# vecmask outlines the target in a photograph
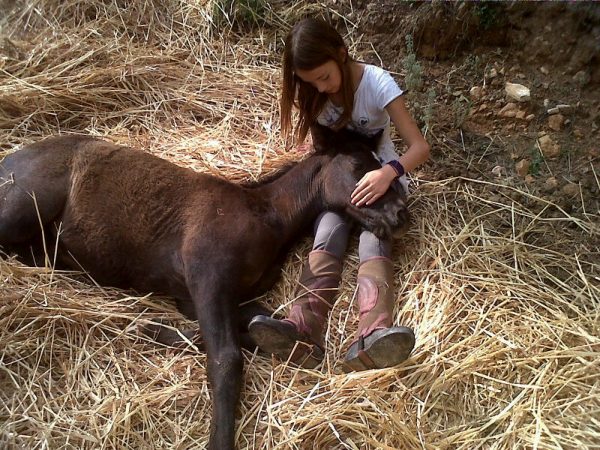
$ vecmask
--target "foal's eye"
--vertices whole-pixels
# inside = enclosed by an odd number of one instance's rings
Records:
[[[353,164],[354,171],[355,170],[361,172],[365,170],[365,164],[361,161],[355,161]]]

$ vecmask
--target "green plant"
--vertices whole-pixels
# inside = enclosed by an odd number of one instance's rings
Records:
[[[403,60],[403,65],[406,71],[405,82],[406,88],[410,91],[419,91],[423,84],[422,75],[422,68],[416,57],[414,50],[413,39],[412,35],[406,35],[406,41],[407,53]]]
[[[226,25],[231,26],[235,25],[242,26],[252,26],[260,24],[264,22],[267,9],[267,0],[212,0],[213,23],[217,26],[221,26]]]
[[[534,146],[531,151],[531,163],[528,171],[530,175],[537,176],[540,174],[541,165],[544,160],[543,155],[537,146]]]
[[[431,86],[427,91],[426,104],[423,110],[422,119],[424,126],[422,130],[423,134],[425,134],[432,128],[432,124],[434,116],[434,109],[435,101],[437,97],[437,93],[435,87]]]
[[[501,16],[500,8],[497,2],[483,1],[482,2],[476,3],[474,9],[474,13],[478,18],[481,25],[483,29],[488,30],[498,25],[500,20]]]
[[[462,95],[455,98],[452,104],[452,108],[454,123],[455,128],[460,128],[463,124],[469,113],[472,103],[471,101]]]

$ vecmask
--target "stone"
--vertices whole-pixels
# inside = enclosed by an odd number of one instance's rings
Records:
[[[548,120],[548,124],[549,128],[555,131],[560,131],[562,128],[565,121],[565,119],[563,115],[561,113],[549,116]]]
[[[544,135],[538,139],[538,143],[541,151],[544,157],[550,159],[557,158],[560,154],[560,147],[549,135]]]
[[[580,191],[579,189],[579,185],[574,183],[568,183],[563,186],[562,191],[565,196],[572,197],[578,196]]]
[[[573,76],[573,81],[577,83],[579,86],[583,87],[589,83],[591,78],[589,74],[586,71],[582,70],[578,72]]]
[[[516,104],[514,103],[507,103],[497,114],[498,116],[503,117],[515,117],[518,109]]]
[[[533,114],[528,114],[530,115],[526,116],[525,120],[529,122],[532,121],[535,117],[535,115]]]
[[[505,91],[508,97],[515,100],[519,102],[526,102],[530,100],[530,90],[526,86],[519,84],[507,82],[505,86]]]
[[[563,114],[566,114],[571,113],[573,109],[571,105],[565,104],[559,104],[555,107],[558,108],[559,112]]]
[[[544,184],[545,190],[548,192],[556,190],[556,189],[558,185],[558,181],[555,177],[551,177],[547,179]]]
[[[526,159],[522,159],[515,165],[515,169],[518,175],[522,177],[524,177],[528,174],[531,163],[530,160]]]
[[[470,97],[476,100],[480,100],[483,96],[484,92],[482,87],[478,86],[475,86],[471,88],[469,92]]]
[[[514,116],[518,119],[525,119],[526,115],[526,112],[520,110],[516,112],[516,116]]]

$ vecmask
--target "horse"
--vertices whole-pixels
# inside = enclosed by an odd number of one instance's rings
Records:
[[[180,311],[189,318],[197,320],[207,354],[207,371],[213,406],[208,449],[234,449],[235,411],[239,400],[243,367],[241,348],[249,320],[256,314],[270,314],[258,305],[245,309],[239,305],[261,294],[274,284],[286,254],[303,229],[313,223],[319,212],[325,209],[342,212],[379,237],[388,238],[403,232],[409,220],[405,194],[391,189],[369,207],[357,207],[350,203],[350,195],[359,179],[366,173],[381,167],[373,155],[378,140],[345,130],[336,132],[317,126],[311,129],[314,150],[311,155],[272,176],[254,183],[237,183],[182,167],[143,151],[117,145],[86,135],[55,136],[30,144],[6,156],[0,164],[0,246],[5,252],[17,254],[29,264],[41,264],[48,254],[55,256],[57,265],[87,271],[98,283],[148,292],[162,292],[174,298]]]

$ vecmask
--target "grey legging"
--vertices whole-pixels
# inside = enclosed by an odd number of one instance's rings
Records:
[[[313,246],[313,250],[324,250],[334,255],[341,260],[346,250],[349,234],[349,227],[345,219],[340,215],[334,212],[328,211],[324,211],[317,218],[314,229],[315,237]],[[379,239],[372,232],[362,229],[359,240],[359,258],[360,262],[376,256],[384,256],[390,258],[392,245],[391,241]]]

